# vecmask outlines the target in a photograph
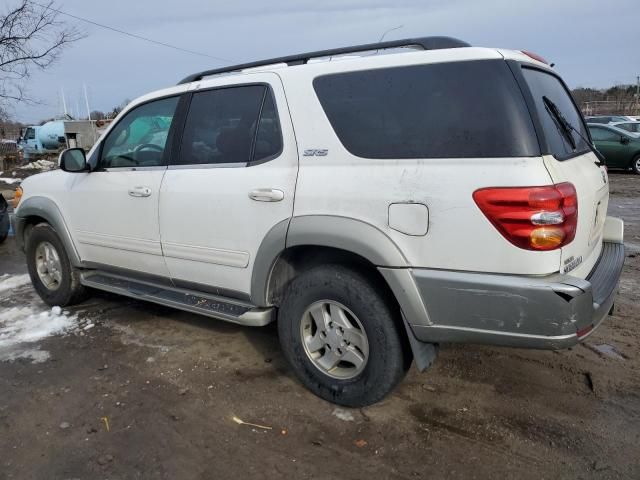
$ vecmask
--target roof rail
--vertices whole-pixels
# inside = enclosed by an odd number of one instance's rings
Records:
[[[286,56],[213,69],[200,72],[190,75],[179,82],[179,85],[189,83],[200,80],[207,76],[230,72],[267,65],[285,63],[290,66],[306,64],[310,59],[315,58],[346,54],[373,50],[395,48],[413,46],[419,46],[426,50],[431,50],[466,47],[471,46],[466,42],[455,38],[443,36],[434,36],[430,37],[414,38],[366,44],[311,52]]]

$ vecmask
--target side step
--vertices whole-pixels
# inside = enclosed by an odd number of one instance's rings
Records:
[[[176,288],[145,281],[136,280],[120,275],[95,270],[81,273],[81,283],[85,286],[167,306],[246,326],[263,326],[269,324],[274,318],[274,308],[259,308],[242,301],[190,290]]]

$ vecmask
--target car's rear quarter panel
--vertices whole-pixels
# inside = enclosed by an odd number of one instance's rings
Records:
[[[391,238],[404,254],[408,265],[415,267],[499,273],[541,275],[557,272],[560,264],[560,251],[537,252],[516,248],[498,232],[475,204],[472,195],[476,189],[494,186],[521,186],[550,185],[552,181],[541,157],[464,159],[367,159],[354,156],[346,150],[334,132],[316,95],[312,83],[315,76],[355,69],[348,60],[324,63],[322,69],[309,64],[303,68],[290,68],[281,72],[295,128],[300,158],[300,171],[297,184],[294,216],[315,215],[334,215],[358,219],[374,226]],[[495,50],[466,48],[456,50],[410,53],[385,60],[384,56],[357,62],[357,70],[403,65],[445,61],[502,58]],[[388,207],[393,202],[417,202],[427,204],[429,211],[429,230],[425,236],[406,235],[389,227]],[[328,156],[304,156],[305,149],[328,149]]]

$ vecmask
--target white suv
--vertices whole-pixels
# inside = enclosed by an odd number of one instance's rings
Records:
[[[68,305],[81,299],[89,286],[254,327],[277,321],[283,352],[298,377],[313,393],[338,404],[360,407],[380,400],[402,379],[413,358],[421,370],[433,363],[440,342],[460,342],[547,349],[569,348],[590,333],[611,310],[624,258],[622,221],[606,216],[608,201],[607,173],[593,149],[586,126],[563,81],[541,58],[525,52],[473,47],[448,37],[429,37],[310,53],[197,73],[173,87],[138,98],[125,109],[87,156],[80,148],[63,151],[59,170],[27,178],[17,214],[17,237],[25,246],[29,273],[37,291],[49,305]]]

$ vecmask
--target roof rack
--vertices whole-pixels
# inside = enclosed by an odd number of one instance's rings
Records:
[[[466,47],[472,46],[466,42],[455,38],[443,36],[430,36],[432,37],[413,38],[366,44],[312,52],[292,55],[213,69],[204,71],[190,75],[179,82],[179,85],[194,82],[208,76],[262,66],[281,63],[285,63],[290,66],[306,64],[310,59],[315,58],[332,56],[374,50],[405,47],[412,46],[419,46],[426,50],[431,50]]]

